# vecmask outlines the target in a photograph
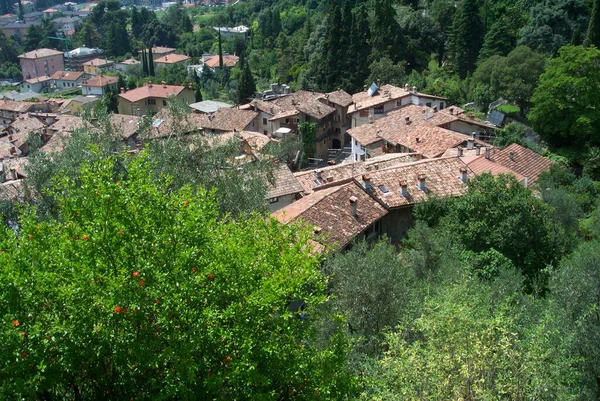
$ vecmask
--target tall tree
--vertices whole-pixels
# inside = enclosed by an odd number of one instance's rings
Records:
[[[453,3],[445,1],[437,1],[431,6],[430,15],[438,25],[443,39],[439,42],[437,52],[438,65],[441,67],[446,54],[446,47],[448,46],[449,34],[451,30],[452,23],[456,9]]]
[[[477,0],[463,0],[456,12],[453,20],[452,29],[452,48],[455,71],[463,78],[475,69],[478,56],[483,42],[484,28],[481,19]]]
[[[151,42],[148,47],[148,72],[150,76],[155,76],[154,60],[152,51],[153,45],[153,43]]]
[[[247,61],[243,52],[239,59],[240,64],[241,72],[240,78],[238,82],[238,104],[246,104],[253,95],[256,90],[256,85],[251,71]]]
[[[594,0],[591,13],[587,32],[586,37],[583,45],[587,47],[593,45],[600,49],[600,0]]]
[[[350,46],[345,57],[348,61],[352,60],[352,66],[347,70],[348,76],[348,82],[343,82],[343,87],[352,93],[361,91],[367,77],[368,77],[370,49],[369,45],[370,41],[370,26],[366,6],[363,5],[356,8],[353,16],[350,37]]]
[[[145,49],[142,49],[142,56],[141,54],[142,66],[143,76],[145,77],[149,75],[148,66],[148,61],[146,51]]]
[[[334,90],[340,81],[342,69],[344,65],[343,59],[346,55],[341,52],[341,25],[342,25],[340,8],[335,2],[330,8],[327,18],[327,32],[323,49],[323,57],[319,65],[316,76],[316,84],[321,90],[328,91]]]
[[[222,43],[221,30],[219,26],[218,33],[218,45],[219,63],[219,68],[223,69],[223,62]]]
[[[597,100],[600,96],[600,88],[598,84],[600,80],[600,51],[594,47],[585,48],[581,46],[564,46],[560,51],[558,57],[551,60],[540,78],[540,82],[535,91],[532,98],[533,107],[528,117],[536,131],[540,134],[541,138],[554,147],[563,147],[581,149],[587,146],[595,146],[600,145],[600,111],[597,106]]]
[[[406,47],[406,39],[404,34],[396,19],[396,11],[392,5],[391,0],[375,0],[374,10],[374,14],[371,32],[371,49],[370,62],[377,61],[381,58],[387,56],[391,59],[394,64],[404,59],[404,51]]]

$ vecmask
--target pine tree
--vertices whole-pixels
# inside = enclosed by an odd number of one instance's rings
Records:
[[[219,68],[222,69],[223,67],[223,60],[222,45],[221,30],[219,27],[218,32],[218,43],[219,61]]]
[[[148,50],[148,69],[149,75],[154,77],[155,75],[154,61],[152,51],[152,43],[151,43]]]
[[[369,61],[370,49],[369,45],[370,39],[370,30],[367,10],[364,6],[360,6],[355,12],[352,23],[351,33],[350,48],[346,59],[354,61],[354,65],[347,71],[350,73],[349,82],[343,86],[352,92],[357,92],[361,90],[369,73]]]
[[[478,56],[482,45],[484,29],[479,12],[478,4],[477,0],[463,0],[454,17],[452,28],[452,46],[455,69],[461,78],[464,78],[467,74],[475,69]]]
[[[143,76],[145,77],[149,75],[148,66],[147,56],[145,48],[144,50],[143,48],[141,58],[142,64]]]
[[[390,0],[376,0],[374,8],[374,17],[373,28],[371,32],[371,52],[370,61],[377,61],[381,58],[386,56],[390,58],[395,64],[404,59],[403,54],[407,41],[396,19],[396,12]]]
[[[323,47],[323,53],[321,59],[323,61],[318,63],[315,71],[315,83],[320,90],[327,91],[334,89],[341,81],[343,67],[342,58],[346,55],[341,52],[340,46],[341,36],[341,13],[338,5],[335,2],[330,8],[327,18],[327,26],[324,46]]]
[[[600,0],[594,0],[593,4],[587,32],[586,37],[584,41],[584,46],[589,47],[590,45],[594,45],[598,48],[600,48]]]
[[[248,64],[245,59],[244,52],[240,57],[241,75],[238,84],[238,103],[243,104],[248,103],[248,99],[251,98],[256,90],[256,85]]]

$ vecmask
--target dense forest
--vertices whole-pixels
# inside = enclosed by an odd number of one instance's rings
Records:
[[[369,82],[416,85],[420,90],[484,112],[500,96],[514,109],[510,117],[519,122],[498,130],[495,146],[503,147],[515,141],[551,157],[556,163],[528,190],[512,176],[483,174],[469,181],[465,196],[430,200],[414,207],[415,225],[403,243],[357,241],[345,252],[320,247],[313,241],[314,227],[284,226],[267,217],[266,189],[272,180],[272,161],[289,158],[288,142],[275,143],[263,151],[270,156],[241,170],[230,168],[240,143],[212,144],[182,140],[179,126],[171,127],[173,137],[149,143],[135,158],[122,151],[120,134],[100,108],[93,121],[98,130],[79,130],[65,140],[62,153],[31,152],[23,198],[18,202],[1,200],[0,276],[0,399],[131,399],[308,400],[600,400],[600,113],[597,100],[600,93],[600,0],[424,0],[319,1],[315,0],[256,0],[225,7],[172,7],[160,12],[121,7],[117,1],[103,0],[78,31],[72,44],[104,48],[107,56],[122,60],[149,46],[171,46],[197,60],[203,54],[225,52],[240,55],[238,66],[193,78],[178,66],[151,73],[139,66],[121,78],[130,89],[147,80],[194,83],[205,98],[239,100],[273,82],[287,83],[294,89],[361,91]],[[61,48],[42,31],[31,30],[23,44],[2,36],[2,72],[14,67],[17,52],[43,46]],[[222,39],[212,27],[242,25],[252,28],[247,39]],[[174,121],[186,124],[184,107],[171,104]]]

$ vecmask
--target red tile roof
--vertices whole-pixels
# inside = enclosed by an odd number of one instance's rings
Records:
[[[38,49],[28,52],[27,52],[18,56],[19,58],[30,59],[43,58],[53,56],[61,55],[64,54],[60,51],[52,50],[54,49],[40,48],[42,49]]]
[[[170,54],[158,58],[154,60],[155,63],[162,64],[174,64],[182,62],[184,62],[190,59],[191,58],[185,55],[174,54]]]
[[[83,63],[84,66],[103,66],[110,65],[114,64],[114,61],[109,60],[105,59],[97,58]]]
[[[461,169],[467,169],[467,177],[472,179],[475,175],[458,157],[447,158],[427,159],[382,170],[371,172],[365,175],[355,178],[356,182],[364,186],[370,194],[389,209],[410,206],[431,198],[440,198],[450,196],[456,197],[466,193],[466,186],[459,178]],[[425,178],[426,190],[419,189],[417,183],[419,175]],[[407,183],[408,196],[402,196],[401,191],[401,182]],[[385,186],[387,194],[381,186]]]
[[[552,161],[540,155],[533,151],[515,143],[514,143],[503,149],[491,153],[491,160],[506,167],[515,172],[520,174],[528,179],[528,185],[534,184],[538,179],[539,175],[543,172],[549,170],[553,163]]]
[[[76,81],[80,78],[81,78],[84,73],[85,72],[67,71],[57,71],[49,77],[52,79],[57,80],[72,81]]]
[[[474,158],[461,158],[476,175],[479,175],[485,173],[489,173],[495,176],[502,174],[513,174],[521,183],[525,178],[525,177],[500,164],[493,162],[492,160],[486,159],[484,155]]]
[[[288,195],[302,193],[303,188],[298,181],[287,165],[283,164],[274,168],[272,182],[267,185],[267,198],[273,198]]]
[[[170,96],[175,95],[179,95],[185,88],[184,86],[164,85],[154,84],[150,84],[119,94],[119,96],[126,100],[130,102],[137,102],[147,98],[161,98],[166,99]]]
[[[385,209],[356,184],[351,182],[347,184],[318,191],[289,205],[272,214],[274,218],[285,224],[296,221],[303,221],[315,227],[315,231],[321,231],[326,237],[326,242],[331,245],[337,244],[341,247],[347,246],[354,237],[362,233],[372,224],[387,214]],[[353,196],[356,200],[357,206],[357,216],[352,215],[350,201]]]
[[[114,84],[118,82],[118,78],[116,77],[100,75],[98,75],[84,81],[83,86],[96,87],[105,87]]]
[[[230,67],[232,67],[236,65],[239,59],[239,57],[234,55],[223,55],[223,66]],[[210,68],[218,68],[219,66],[219,55],[215,55],[208,58],[204,61],[204,65],[208,66]]]

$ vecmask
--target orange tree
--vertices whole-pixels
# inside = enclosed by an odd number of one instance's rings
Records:
[[[324,281],[319,271],[319,260],[307,244],[310,232],[255,216],[242,221],[219,217],[213,193],[187,187],[171,192],[169,177],[155,179],[147,155],[130,159],[109,158],[84,164],[76,178],[63,178],[52,194],[61,207],[58,217],[43,221],[36,218],[35,210],[24,210],[18,221],[0,230],[0,399],[223,399],[227,400],[342,399],[350,392],[354,381],[344,370],[346,343],[340,333],[318,342],[314,322],[318,319],[317,307],[325,301]],[[303,299],[307,306],[301,315],[289,306]]]

